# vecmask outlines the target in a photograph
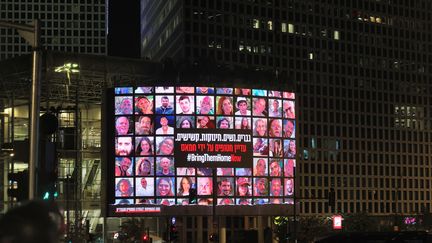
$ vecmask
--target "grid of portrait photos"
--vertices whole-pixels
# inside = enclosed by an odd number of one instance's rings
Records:
[[[296,153],[295,130],[295,94],[291,92],[258,89],[205,87],[166,87],[151,86],[147,87],[118,87],[114,89],[115,117],[113,130],[115,134],[115,153],[112,153],[115,158],[114,174],[115,186],[115,205],[145,204],[168,205],[189,205],[189,192],[191,188],[196,188],[198,205],[212,205],[213,186],[217,187],[217,205],[248,205],[293,203],[294,189],[294,174]],[[201,130],[210,128],[225,129],[244,129],[252,131],[253,138],[253,168],[217,168],[217,185],[212,184],[212,168],[175,167],[174,140],[176,128],[191,129],[191,133],[197,133]]]

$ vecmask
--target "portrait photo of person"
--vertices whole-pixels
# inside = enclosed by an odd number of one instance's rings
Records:
[[[115,140],[115,154],[118,156],[129,156],[133,154],[133,147],[134,149],[132,137],[117,137]]]
[[[194,98],[193,96],[181,95],[179,96],[177,96],[177,101],[176,108],[177,114],[194,114]]]
[[[267,96],[267,90],[261,89],[252,89],[252,95],[255,96]]]
[[[138,87],[135,89],[135,93],[138,94],[151,94],[153,91],[153,87],[140,86],[142,87]]]
[[[153,133],[153,124],[152,119],[148,116],[138,116],[137,118],[136,116],[135,131],[136,135],[152,135]]]
[[[129,115],[133,114],[133,105],[132,96],[116,96],[115,99],[115,114],[118,115]]]
[[[197,119],[197,128],[201,128],[206,129],[211,128],[215,128],[214,121],[214,117],[212,116],[198,116]]]
[[[136,137],[135,139],[135,143],[136,147],[135,148],[135,152],[136,156],[149,156],[154,155],[154,153],[153,137]]]
[[[283,147],[282,140],[278,139],[270,139],[270,147],[269,156],[272,157],[283,157]]]
[[[198,169],[197,167],[197,175],[200,176],[212,176],[212,168],[199,167]]]
[[[235,94],[241,96],[250,96],[251,94],[251,89],[241,88],[235,88]]]
[[[236,205],[251,205],[252,202],[250,198],[238,198],[240,199],[236,199]]]
[[[172,116],[159,116],[158,115],[157,120],[159,120],[159,124],[157,126],[156,132],[155,130],[156,135],[173,135],[174,133],[174,123],[173,125],[174,117]]]
[[[131,135],[133,131],[133,126],[130,126],[131,122],[133,124],[130,119],[132,118],[125,116],[118,116],[120,117],[116,117],[115,124],[116,131],[116,135]]]
[[[144,115],[149,114],[153,114],[153,96],[139,96],[135,98],[135,114],[141,115],[144,114]]]
[[[115,179],[116,187],[115,196],[118,197],[129,197],[134,195],[134,191],[132,178],[117,178]]]
[[[141,204],[145,205],[154,204],[155,200],[154,198],[138,198],[140,199],[136,199],[135,203],[137,204]]]
[[[267,102],[265,98],[253,98],[253,108],[252,106],[253,112],[251,113],[255,116],[267,116],[268,112],[267,111]]]
[[[154,196],[154,178],[152,177],[137,177],[136,179],[135,177],[136,192],[136,196]]]
[[[195,113],[202,115],[213,115],[214,113],[214,105],[213,107],[214,101],[214,97],[212,96],[197,96],[197,112]]]
[[[207,205],[212,205],[213,201],[213,199],[211,198],[202,198],[198,199],[198,205],[205,205],[209,206]]]
[[[272,117],[282,117],[282,113],[281,100],[277,99],[269,99],[269,116]]]
[[[268,182],[267,178],[255,178],[254,181],[254,196],[268,196]]]
[[[267,168],[268,167],[267,165],[268,163],[267,158],[254,158],[254,176],[266,176],[268,175]]]
[[[186,176],[184,177],[178,177],[177,180],[178,189],[177,192],[177,196],[188,196],[189,194],[190,189],[195,185],[195,178]]]
[[[296,154],[296,144],[295,140],[284,140],[284,156],[290,158],[295,158]]]
[[[236,102],[236,110],[235,115],[242,116],[250,116],[251,114],[250,100],[249,98],[241,97],[237,97]]]
[[[278,177],[282,176],[282,162],[278,160],[271,160],[270,163],[270,176],[273,177]]]
[[[162,96],[156,96],[156,114],[170,115],[174,114],[174,96],[170,95],[164,95]]]
[[[177,174],[177,175],[182,176],[194,176],[195,174],[195,168],[191,167],[178,167],[176,168]]]
[[[285,118],[294,119],[295,117],[295,105],[294,101],[288,100],[284,100],[283,103],[283,117]]]
[[[268,139],[260,138],[253,138],[253,155],[256,156],[266,156],[269,154]]]
[[[272,178],[270,182],[270,196],[282,196],[282,186],[281,179],[279,178]]]
[[[159,87],[155,87],[155,93],[174,93],[174,87],[162,86],[157,86]]]
[[[233,168],[225,167],[223,168],[217,168],[217,175],[220,176],[233,176],[234,174]]]
[[[173,198],[166,198],[162,199],[157,199],[156,204],[161,205],[168,206],[175,205],[175,199]]]
[[[132,94],[133,89],[131,88],[133,87],[116,87],[114,90],[116,95],[121,94]]]
[[[236,168],[235,170],[236,176],[251,176],[252,174],[252,169],[250,168]]]
[[[176,93],[178,93],[193,94],[194,92],[194,87],[188,86],[179,86],[181,87],[176,87]]]
[[[251,118],[247,117],[236,117],[235,120],[235,129],[250,130],[252,128],[251,125]]]
[[[197,194],[200,195],[212,195],[213,191],[213,187],[212,178],[210,177],[198,177],[197,180]]]
[[[295,93],[291,92],[283,92],[283,98],[291,99],[295,99]]]
[[[174,151],[174,138],[172,137],[157,137],[156,140],[157,145],[157,149],[156,154],[159,155],[173,155]]]
[[[216,88],[216,93],[219,94],[232,94],[233,90],[232,88]]]
[[[161,176],[170,176],[174,175],[174,161],[173,163],[174,158],[172,157],[158,157],[156,160],[156,164],[157,166],[156,171],[156,175]]]
[[[260,198],[258,199],[254,199],[254,205],[261,205],[268,204],[269,200],[268,198]]]
[[[272,137],[282,137],[282,120],[280,119],[270,119],[269,130],[269,136]]]
[[[153,169],[154,167],[154,158],[152,157],[137,157],[136,160],[136,175],[139,176],[147,176],[154,175]]]
[[[217,107],[216,114],[221,115],[233,115],[233,106],[232,97],[226,96],[217,96]]]
[[[294,159],[285,159],[284,162],[284,173],[285,177],[293,177],[294,175],[294,171],[295,163],[296,163]]]
[[[273,97],[282,98],[282,92],[280,91],[268,91],[268,93],[269,97]]]
[[[270,200],[270,204],[282,204],[283,203],[283,199],[281,198],[271,198]]]
[[[133,158],[125,157],[116,157],[115,162],[116,163],[115,168],[115,176],[129,176],[133,175]]]
[[[293,120],[284,120],[283,123],[283,137],[286,138],[295,138],[295,121]]]
[[[217,128],[224,129],[231,129],[232,127],[232,118],[230,117],[217,117]]]
[[[237,178],[237,187],[236,196],[247,197],[248,197],[252,196],[251,187],[250,178],[244,177],[241,177]]]
[[[156,194],[157,196],[168,197],[173,197],[174,195],[174,178],[170,177],[158,177],[156,181]]]
[[[218,205],[234,205],[234,199],[232,198],[223,198],[218,200]]]
[[[115,201],[115,205],[130,205],[132,200],[123,198],[124,199],[116,199]]]
[[[294,179],[292,178],[286,178],[285,181],[285,196],[293,196],[294,192]]]
[[[226,197],[227,196],[233,196],[234,194],[234,178],[230,177],[220,177],[217,179],[218,183],[218,190],[217,195],[220,196]]]
[[[214,94],[214,88],[210,87],[196,87],[196,93],[199,94]]]
[[[267,136],[267,119],[263,118],[253,118],[253,134],[254,136],[258,136],[262,137]]]
[[[191,128],[195,128],[195,117],[191,116],[177,116],[176,127],[179,128],[186,128],[184,129]]]
[[[177,205],[189,205],[189,199],[177,199]]]

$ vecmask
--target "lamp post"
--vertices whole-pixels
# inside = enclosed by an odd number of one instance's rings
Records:
[[[79,137],[79,132],[78,128],[79,124],[78,119],[79,119],[78,98],[79,80],[78,78],[75,91],[75,135],[74,133],[75,141],[75,161],[74,165],[75,179],[74,183],[75,205],[75,216],[74,214],[75,219],[74,230],[75,233],[73,239],[79,236],[78,232],[80,217],[79,203],[80,203],[78,195],[79,195],[80,191],[79,185],[81,176],[80,175],[79,161],[81,155],[80,153],[81,149]],[[71,74],[75,74],[80,72],[79,64],[69,62],[55,68],[55,72],[60,73],[66,73],[68,83],[66,85],[66,93],[67,99],[69,96],[69,85],[71,85]],[[67,219],[67,235],[69,239],[70,235],[70,228],[69,201],[69,191],[66,195]],[[69,174],[67,177],[68,184],[69,182]]]
[[[39,146],[38,142],[39,138],[39,129],[40,98],[41,64],[41,54],[40,31],[40,21],[36,19],[30,24],[21,24],[3,21],[0,21],[0,27],[7,27],[16,29],[20,35],[22,37],[33,47],[33,53],[32,60],[33,58],[32,77],[31,104],[30,124],[30,137],[29,160],[29,198],[30,200],[34,198],[36,193],[36,169],[38,165],[38,152]]]

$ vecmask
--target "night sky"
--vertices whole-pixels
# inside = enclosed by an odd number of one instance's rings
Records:
[[[140,1],[132,0],[134,1],[125,1],[111,0],[109,4],[109,19],[108,23],[109,27],[108,38],[108,56],[114,56],[136,58],[140,58]]]

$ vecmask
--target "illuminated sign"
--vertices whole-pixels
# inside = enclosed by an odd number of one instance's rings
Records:
[[[343,219],[341,215],[334,215],[333,218],[333,229],[338,230],[342,229],[342,223]]]
[[[145,86],[141,87],[118,87],[110,89],[106,103],[107,143],[106,149],[107,163],[107,196],[110,215],[117,215],[121,213],[153,212],[140,209],[155,206],[189,205],[189,190],[194,187],[197,192],[197,205],[212,205],[214,187],[217,187],[217,205],[245,205],[292,204],[294,193],[294,175],[296,152],[295,127],[295,95],[291,92],[257,89],[224,87]],[[217,185],[213,185],[212,172],[216,167]]]

